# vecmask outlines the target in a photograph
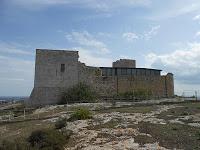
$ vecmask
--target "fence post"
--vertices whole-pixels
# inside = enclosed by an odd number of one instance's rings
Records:
[[[24,109],[24,121],[25,119],[25,107]]]
[[[11,110],[9,113],[9,121],[11,121]]]
[[[54,108],[52,111],[52,116],[54,116]]]
[[[183,92],[182,97],[182,98],[185,102],[185,92]]]
[[[197,95],[197,91],[195,91],[196,102],[198,100]]]
[[[67,102],[66,109],[68,113],[68,100]]]

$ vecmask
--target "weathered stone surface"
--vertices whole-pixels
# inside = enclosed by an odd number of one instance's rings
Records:
[[[51,50],[41,49],[36,49],[35,76],[34,87],[30,96],[29,104],[33,106],[37,106],[51,104],[55,104],[59,102],[61,98],[63,93],[66,89],[75,85],[80,82],[84,82],[88,84],[94,88],[101,96],[112,96],[121,93],[140,90],[151,91],[153,97],[172,97],[174,94],[174,89],[173,74],[170,73],[165,76],[161,76],[160,73],[161,70],[142,68],[135,68],[135,60],[122,59],[113,63],[114,69],[110,68],[106,68],[90,67],[78,61],[78,51]],[[118,73],[114,71],[124,71],[122,70],[114,70],[119,67],[125,69],[127,69],[125,74],[122,72],[118,74]],[[106,76],[102,74],[107,69],[113,70],[111,74]]]
[[[136,66],[136,61],[135,60],[127,59],[122,59],[118,60],[112,63],[114,64],[112,66],[115,68],[135,68]]]

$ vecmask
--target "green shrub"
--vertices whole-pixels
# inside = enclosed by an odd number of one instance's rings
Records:
[[[120,94],[120,96],[126,99],[128,99],[134,97],[134,92],[130,91],[129,92],[125,92]]]
[[[28,141],[32,147],[34,147],[40,149],[57,150],[62,150],[64,149],[64,145],[66,142],[66,138],[62,133],[57,130],[51,130],[53,129],[49,130],[51,129],[47,130],[39,130],[33,131],[31,135],[29,136]]]
[[[191,115],[189,112],[185,111],[180,114],[183,116]]]
[[[138,90],[134,92],[135,97],[138,99],[147,99],[148,95],[147,94],[148,91],[144,90]]]
[[[58,129],[60,129],[66,126],[67,124],[67,119],[65,118],[61,118],[57,120],[55,124],[55,128]]]
[[[81,108],[76,109],[74,113],[72,114],[68,120],[69,121],[81,120],[90,119],[92,118],[92,114],[89,110],[89,109],[83,107],[79,107]]]
[[[62,135],[67,139],[71,138],[70,137],[73,133],[73,131],[71,130],[62,128],[61,131]]]
[[[36,150],[36,149],[31,147],[24,139],[20,139],[12,141],[4,140],[3,140],[0,146],[0,150]]]
[[[196,134],[197,140],[200,140],[200,132],[197,132]]]
[[[97,98],[97,94],[91,87],[84,83],[80,83],[76,85],[71,88],[70,88],[64,93],[62,98],[61,103],[64,104],[72,102],[95,102],[95,101]]]
[[[121,93],[117,96],[127,99],[131,99],[129,98],[134,99],[148,99],[152,97],[152,91],[149,90],[139,89],[138,90],[125,92],[123,93]]]

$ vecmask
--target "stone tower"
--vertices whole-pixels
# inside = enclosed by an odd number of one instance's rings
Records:
[[[48,104],[57,102],[54,100],[57,99],[61,96],[61,91],[78,83],[78,51],[50,50],[42,49],[37,49],[36,52],[35,69],[35,73],[34,88],[31,94],[30,98],[33,105]]]

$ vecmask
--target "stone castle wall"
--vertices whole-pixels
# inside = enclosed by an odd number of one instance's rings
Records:
[[[164,96],[166,97],[170,97],[174,96],[174,81],[173,74],[169,73],[167,75],[163,76],[162,77],[163,88],[162,86],[163,90],[164,88]]]
[[[28,102],[32,105],[39,105],[52,104],[56,103],[61,99],[63,91],[68,88],[78,83],[78,64],[79,64],[78,60],[79,56],[77,51],[50,50],[38,49],[36,50],[35,69],[35,74],[34,87],[30,96],[30,101]],[[63,69],[65,70],[61,70],[61,63],[62,64],[64,64]]]
[[[63,92],[66,91],[66,88],[60,87],[34,87],[30,96],[30,101],[29,99],[28,105],[35,106],[39,106],[53,104],[59,103],[61,98],[62,98]]]
[[[158,98],[167,97],[173,97],[174,95],[173,82],[173,78],[170,77],[170,80],[168,79],[169,77],[167,76],[153,76],[149,77],[135,76],[112,76],[108,77],[97,77],[93,85],[95,85],[98,92],[99,93],[103,96],[107,96],[109,97],[118,94],[127,92],[142,91],[150,92],[152,93],[152,97],[160,97]],[[167,78],[166,83],[167,83],[167,87],[166,87],[165,82],[162,77]]]
[[[153,96],[162,97],[171,97],[174,95],[174,91],[173,74],[168,74],[165,76],[160,76],[160,70],[149,69],[143,68],[135,68],[135,61],[128,60],[124,60],[116,61],[113,65],[117,69],[111,69],[111,74],[108,74],[107,69],[110,70],[110,68],[102,68],[86,66],[86,65],[78,61],[79,56],[77,51],[50,50],[46,50],[36,49],[35,74],[35,78],[34,87],[31,94],[29,104],[37,106],[57,103],[61,100],[63,92],[65,92],[68,88],[73,86],[80,82],[84,82],[89,85],[93,87],[102,97],[108,97],[121,93],[140,90],[152,91]],[[127,75],[123,75],[123,71],[125,67],[126,64],[130,69],[126,70]],[[122,74],[116,76],[116,73],[120,71]],[[119,69],[122,68],[122,71]]]
[[[59,50],[61,51],[51,50],[52,51],[47,50],[43,50],[37,49],[36,52],[35,71],[35,78],[34,87],[68,87],[73,86],[73,85],[78,83],[78,60],[79,56],[77,51],[65,51]],[[64,64],[64,71],[61,71],[61,64]]]
[[[112,66],[114,67],[112,68],[135,68],[136,66],[136,61],[135,60],[125,59],[122,59],[118,60],[114,62],[113,62]]]

